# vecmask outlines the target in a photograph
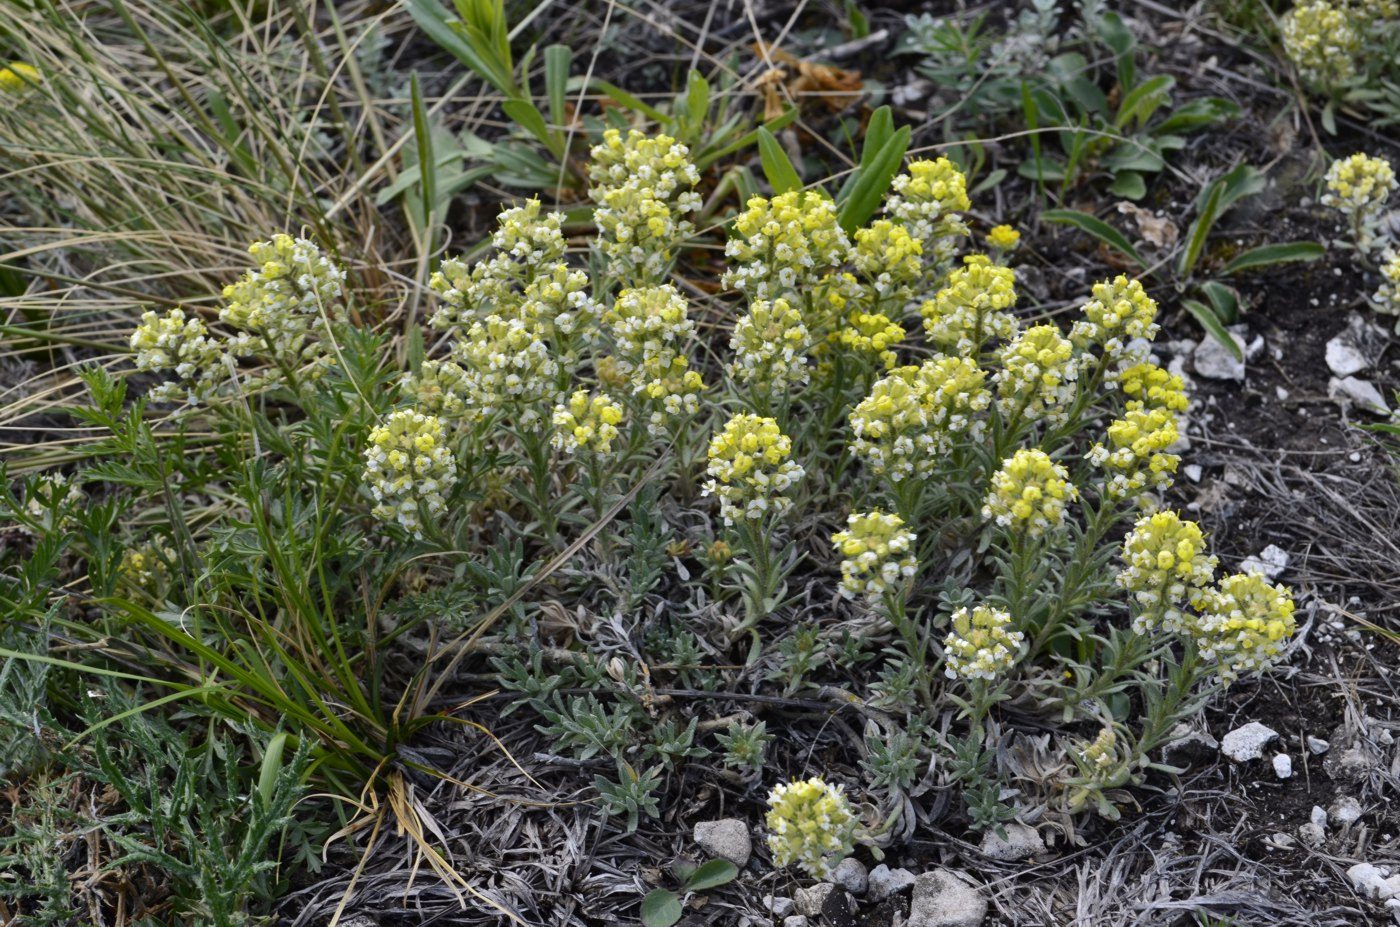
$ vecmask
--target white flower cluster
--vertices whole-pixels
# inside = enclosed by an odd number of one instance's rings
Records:
[[[958,438],[979,439],[986,425],[978,415],[990,405],[991,397],[984,384],[985,374],[973,359],[937,356],[921,365],[897,368],[875,383],[870,394],[856,406],[849,416],[854,438],[850,449],[865,460],[873,471],[895,481],[931,475],[939,460]]]
[[[1182,520],[1175,511],[1162,511],[1141,517],[1125,540],[1121,556],[1124,566],[1116,575],[1116,584],[1133,596],[1140,608],[1133,620],[1134,630],[1141,634],[1159,626],[1169,632],[1180,632],[1185,626],[1185,614],[1183,609],[1198,599],[1214,578],[1217,559],[1209,554],[1203,533],[1196,523]]]
[[[954,612],[951,618],[951,631],[944,640],[945,658],[945,674],[950,678],[979,679],[992,681],[1014,665],[1020,648],[1024,640],[1024,634],[1010,628],[1011,618],[1008,612],[983,605],[970,609],[963,607]]]
[[[1372,299],[1376,310],[1381,313],[1396,316],[1396,332],[1400,335],[1400,250],[1389,249],[1382,256],[1381,272],[1382,282]]]
[[[877,511],[868,513],[854,513],[847,517],[847,529],[833,535],[832,542],[843,558],[840,567],[842,575],[841,594],[847,598],[862,597],[876,599],[908,582],[916,574],[918,563],[914,553],[915,533],[909,530],[898,515]]]
[[[617,373],[629,380],[635,394],[649,400],[654,408],[647,427],[654,436],[664,434],[668,425],[682,415],[693,415],[698,411],[700,394],[704,387],[700,374],[690,368],[685,346],[696,330],[694,323],[689,317],[686,300],[671,284],[623,289],[602,318],[615,349],[614,363]]]
[[[760,300],[751,304],[746,314],[736,322],[729,345],[736,353],[728,368],[729,375],[741,383],[761,386],[776,393],[807,384],[809,376],[806,353],[811,337],[803,320],[801,312],[786,299],[779,298],[771,301]]]
[[[735,219],[735,234],[728,239],[725,252],[731,263],[722,280],[724,285],[739,290],[752,300],[769,300],[779,297],[801,296],[817,286],[830,273],[844,264],[850,256],[851,243],[839,223],[836,204],[821,192],[799,190],[780,194],[772,198],[754,197],[748,201],[746,210]]]
[[[1070,340],[1082,351],[1096,345],[1102,350],[1104,359],[1133,363],[1143,359],[1132,355],[1127,346],[1134,340],[1152,341],[1160,328],[1155,322],[1158,307],[1155,301],[1148,296],[1139,281],[1121,275],[1113,280],[1096,283],[1092,289],[1092,298],[1082,308],[1083,317],[1075,322],[1071,329]]]
[[[195,316],[187,316],[182,308],[176,307],[162,315],[152,311],[144,312],[130,339],[130,346],[135,352],[134,364],[138,370],[155,373],[172,372],[178,377],[178,381],[166,381],[149,391],[148,398],[154,402],[184,401],[194,403],[206,398],[216,390],[226,372],[224,361],[226,350],[222,340],[210,335],[202,320]]]
[[[967,196],[965,175],[946,156],[934,160],[922,160],[911,162],[906,173],[896,176],[892,183],[893,194],[886,203],[886,212],[920,242],[923,257],[946,265],[954,255],[959,240],[971,233],[960,214],[972,206]]]
[[[999,351],[1000,369],[993,375],[998,388],[998,406],[1005,420],[1044,422],[1052,426],[1062,424],[1067,416],[1067,408],[1075,397],[1079,365],[1072,343],[1062,336],[1058,327],[1050,323],[1028,328]]]
[[[707,480],[703,491],[705,495],[717,495],[721,503],[721,514],[726,526],[741,520],[758,520],[770,513],[781,514],[791,509],[792,500],[785,494],[803,478],[805,470],[790,458],[792,447],[791,439],[782,433],[775,419],[740,413],[732,417],[721,432],[713,436],[708,449]]]
[[[797,865],[814,878],[827,878],[835,865],[852,851],[856,819],[840,785],[829,785],[819,777],[806,780],[776,785],[769,794],[766,823],[770,832],[767,841],[775,866]]]
[[[395,522],[418,538],[422,537],[422,513],[437,515],[445,509],[445,494],[456,482],[456,459],[445,443],[443,425],[439,419],[412,409],[402,409],[392,413],[384,423],[372,430],[365,454],[364,481],[374,501],[373,515],[387,522]]]
[[[953,270],[948,276],[946,286],[920,307],[926,333],[936,349],[960,356],[974,356],[990,341],[1011,339],[1017,335],[1018,323],[1011,310],[1017,299],[1014,284],[1014,273],[1011,269],[994,264],[984,255],[972,255],[964,259],[964,266]]]

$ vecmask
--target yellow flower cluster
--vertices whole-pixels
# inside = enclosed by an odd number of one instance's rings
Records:
[[[688,148],[665,134],[652,137],[633,129],[624,137],[618,129],[607,129],[601,143],[592,149],[590,198],[598,205],[593,215],[599,230],[598,247],[611,263],[612,275],[629,287],[658,282],[668,273],[678,246],[693,233],[693,226],[684,216],[701,208],[700,196],[692,190],[700,176],[691,160]]]
[[[1362,36],[1354,27],[1347,10],[1329,0],[1303,0],[1282,18],[1281,31],[1285,53],[1294,64],[1305,81],[1323,88],[1331,88],[1355,75],[1355,60],[1361,49]]]
[[[449,491],[456,481],[456,461],[444,438],[444,427],[438,418],[410,409],[392,412],[388,420],[371,431],[365,455],[364,481],[375,503],[372,514],[387,522],[395,522],[418,538],[422,537],[422,511],[431,516],[439,514],[445,509],[445,492]]]
[[[612,452],[612,444],[619,436],[618,426],[624,419],[624,409],[603,391],[592,395],[585,390],[575,390],[566,403],[556,406],[552,419],[555,430],[551,438],[551,445],[568,453],[575,453],[582,449],[604,456]]]
[[[603,317],[614,344],[616,371],[630,381],[634,392],[658,404],[648,425],[653,434],[664,433],[667,421],[682,413],[691,414],[698,411],[699,395],[704,386],[699,373],[691,369],[684,347],[696,328],[688,316],[685,298],[670,284],[622,290]]]
[[[878,511],[848,516],[846,530],[834,534],[831,541],[842,558],[840,567],[842,575],[841,594],[847,598],[864,597],[874,599],[900,587],[916,574],[917,562],[914,552],[915,533],[909,530],[899,516]]]
[[[1118,376],[1118,388],[1128,399],[1126,409],[1160,409],[1176,414],[1184,413],[1189,405],[1189,399],[1185,391],[1184,381],[1179,375],[1173,374],[1151,362],[1143,362],[1124,369]]]
[[[740,290],[752,301],[804,293],[813,288],[831,271],[844,264],[850,254],[850,242],[838,222],[835,202],[820,192],[799,190],[780,194],[772,198],[754,197],[748,201],[746,210],[735,219],[735,234],[728,240],[725,253],[733,265],[723,276],[723,285]]]
[[[136,352],[134,362],[138,370],[156,373],[171,371],[184,383],[166,382],[149,391],[148,398],[153,402],[174,401],[183,386],[183,401],[195,403],[212,393],[224,371],[224,351],[219,340],[211,336],[201,319],[196,316],[187,316],[181,307],[170,308],[164,315],[151,311],[144,312],[130,339],[130,348]]]
[[[938,460],[960,436],[976,441],[985,427],[977,415],[988,407],[991,397],[984,384],[985,374],[972,359],[938,356],[919,366],[900,367],[875,383],[870,394],[850,413],[850,423],[855,436],[850,449],[865,460],[871,470],[894,481],[930,475]]]
[[[1382,264],[1380,270],[1382,281],[1380,286],[1373,296],[1373,303],[1377,311],[1385,314],[1397,316],[1396,331],[1400,335],[1400,250],[1388,249],[1382,256]]]
[[[893,194],[887,202],[886,211],[898,223],[906,228],[923,246],[924,258],[942,262],[950,260],[958,238],[970,234],[966,224],[958,214],[969,209],[971,204],[966,191],[966,177],[946,156],[935,159],[910,162],[907,173],[896,176],[892,183]]]
[[[951,615],[951,629],[944,642],[945,656],[945,673],[948,678],[979,679],[991,681],[1014,665],[1025,635],[1011,628],[1011,616],[1005,611],[981,605],[971,609],[962,606]]]
[[[524,320],[492,314],[471,324],[464,337],[453,345],[453,359],[463,373],[458,393],[467,418],[479,420],[501,412],[514,412],[517,425],[528,425],[537,421],[543,414],[542,410],[558,400],[560,393],[557,383],[560,371],[559,364],[534,327]]]
[[[1224,681],[1230,682],[1242,673],[1263,669],[1281,652],[1296,630],[1295,605],[1290,590],[1282,585],[1271,585],[1259,572],[1226,576],[1216,587],[1205,592],[1198,606],[1199,613],[1191,623],[1190,630],[1203,657],[1216,661],[1217,672]]]
[[[760,300],[751,304],[746,314],[736,322],[730,341],[735,356],[728,368],[731,377],[742,383],[762,386],[775,392],[806,384],[809,377],[806,355],[811,338],[799,310],[782,297],[771,301]]]
[[[1171,485],[1180,457],[1167,452],[1179,439],[1176,421],[1171,413],[1163,409],[1127,410],[1123,418],[1111,422],[1107,430],[1107,444],[1097,443],[1086,456],[1089,461],[1104,470],[1108,478],[1103,491],[1107,497],[1118,499],[1130,498],[1145,490],[1164,490]]]
[[[274,351],[288,361],[310,360],[320,368],[329,363],[330,357],[317,336],[326,329],[324,323],[338,319],[346,274],[311,241],[278,233],[270,240],[252,244],[248,251],[258,266],[235,283],[225,287],[222,294],[226,302],[219,314],[222,321],[240,331],[229,341],[230,352],[240,356]]]
[[[1118,759],[1117,740],[1116,733],[1112,726],[1105,726],[1091,743],[1087,744],[1081,752],[1081,757],[1085,765],[1097,772],[1106,772],[1114,766]]]
[[[767,842],[775,865],[781,867],[796,865],[814,878],[821,879],[828,877],[836,865],[852,852],[856,819],[841,787],[815,778],[776,785],[769,794],[766,824],[769,831]]]
[[[1140,518],[1125,540],[1121,555],[1124,566],[1116,575],[1116,584],[1128,592],[1140,606],[1133,620],[1133,629],[1140,633],[1159,627],[1171,632],[1181,631],[1185,624],[1184,608],[1197,600],[1214,578],[1217,561],[1208,551],[1203,533],[1195,522],[1182,520],[1175,511],[1165,510]]]
[[[987,242],[989,246],[1003,252],[1012,250],[1018,245],[1021,237],[1019,231],[1009,225],[1002,224],[991,228],[987,235]]]
[[[1078,364],[1072,345],[1054,324],[1043,324],[1026,329],[999,351],[1000,369],[993,375],[998,391],[998,406],[1007,422],[1042,421],[1054,426],[1062,422],[1074,397],[1078,375]]]
[[[447,419],[459,419],[467,413],[467,407],[463,397],[468,391],[467,374],[458,364],[450,360],[424,360],[417,373],[406,373],[401,382],[401,391],[418,410]]]
[[[713,436],[708,449],[707,481],[703,493],[720,497],[722,518],[727,526],[739,520],[756,520],[770,513],[780,514],[791,508],[791,500],[785,493],[804,476],[804,469],[791,459],[792,440],[782,433],[775,419],[740,413],[728,421],[721,432]]]
[[[879,297],[907,298],[912,286],[919,281],[923,271],[921,256],[923,249],[921,242],[910,235],[907,229],[888,220],[880,219],[856,231],[852,260],[854,267],[868,280],[871,287]]]
[[[1358,153],[1333,162],[1326,174],[1327,193],[1322,196],[1322,203],[1337,209],[1347,217],[1357,238],[1356,245],[1362,252],[1369,252],[1380,240],[1376,226],[1388,200],[1397,187],[1396,177],[1392,166],[1386,159]]]
[[[1016,318],[1010,311],[1017,299],[1014,272],[1010,269],[993,263],[982,254],[966,257],[964,265],[948,274],[947,285],[919,307],[925,330],[930,341],[940,350],[959,355],[975,355],[988,342],[995,339],[1008,340],[1016,336],[1018,326]]]
[[[883,313],[856,310],[848,314],[842,327],[830,336],[831,341],[856,354],[870,355],[886,370],[894,367],[898,359],[893,347],[903,341],[906,333],[903,327],[893,321]]]
[[[132,588],[149,591],[153,584],[163,581],[168,576],[168,565],[175,561],[177,554],[164,540],[156,539],[138,547],[124,548],[118,568],[118,573],[123,581]]]
[[[1060,527],[1064,522],[1067,504],[1078,498],[1078,491],[1069,481],[1068,471],[1039,449],[1019,449],[993,474],[982,512],[983,516],[1012,531],[1034,538]]]
[[[11,61],[7,67],[0,69],[0,91],[18,95],[38,86],[42,81],[42,74],[36,67],[25,62],[17,61]]]
[[[1124,356],[1128,349],[1128,343],[1136,339],[1152,340],[1159,330],[1155,320],[1158,308],[1156,302],[1147,295],[1140,282],[1121,275],[1113,280],[1096,283],[1091,290],[1091,298],[1082,309],[1083,317],[1075,322],[1071,329],[1070,340],[1083,351],[1095,345],[1101,348],[1105,359],[1116,359]]]

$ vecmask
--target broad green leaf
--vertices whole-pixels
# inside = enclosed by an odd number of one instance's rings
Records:
[[[1243,354],[1239,346],[1212,309],[1199,301],[1188,299],[1183,301],[1183,305],[1208,333],[1220,343],[1238,360],[1243,361]]]
[[[1233,324],[1238,321],[1240,302],[1240,298],[1234,289],[1217,281],[1207,281],[1199,287],[1207,298],[1216,317],[1226,325]]]
[[[840,203],[845,201],[862,173],[876,157],[894,133],[892,112],[887,104],[877,109],[868,120],[859,163],[856,169],[849,174],[836,196],[836,202]]]
[[[1114,127],[1121,131],[1134,124],[1140,127],[1146,124],[1155,111],[1170,100],[1170,91],[1175,85],[1175,79],[1166,75],[1161,75],[1144,81],[1123,97],[1114,120]]]
[[[568,46],[556,44],[548,47],[544,50],[546,94],[548,101],[551,122],[556,126],[564,126],[567,121],[567,89],[573,52]]]
[[[859,178],[851,189],[849,196],[841,205],[838,214],[839,224],[850,234],[865,224],[878,208],[900,168],[912,134],[911,128],[907,126],[900,128],[885,144],[868,165],[859,169]]]
[[[710,84],[698,71],[690,70],[687,76],[687,87],[685,92],[681,133],[685,139],[692,142],[699,138],[709,113],[711,94]]]
[[[801,178],[775,136],[767,128],[761,127],[757,131],[758,146],[762,168],[776,195],[803,188]]]
[[[1174,110],[1152,128],[1153,133],[1159,136],[1172,133],[1187,132],[1231,118],[1239,114],[1239,107],[1230,101],[1218,98],[1204,98],[1190,101]]]
[[[1160,171],[1165,165],[1163,157],[1141,140],[1130,138],[1123,142],[1103,158],[1103,166],[1113,171],[1128,170],[1155,172]]]
[[[258,788],[258,792],[265,806],[270,805],[278,774],[281,770],[284,751],[289,735],[285,732],[279,732],[272,737],[264,754],[260,769]]]
[[[1291,242],[1257,247],[1239,254],[1221,269],[1220,274],[1228,275],[1255,268],[1296,261],[1311,261],[1323,257],[1326,252],[1325,246],[1314,242]]]
[[[468,29],[463,22],[451,20],[447,11],[435,0],[406,0],[410,14],[419,27],[432,40],[501,92],[512,97],[519,96],[519,90],[509,65],[509,58],[504,62],[500,61],[499,50],[491,41],[485,40],[479,31]]]
[[[1187,242],[1178,260],[1178,276],[1184,278],[1189,276],[1198,262],[1213,226],[1222,211],[1221,202],[1224,195],[1225,185],[1220,179],[1207,186],[1208,195],[1188,231]]]
[[[1145,268],[1148,264],[1121,232],[1096,217],[1076,210],[1061,209],[1042,212],[1042,218],[1048,221],[1075,226],[1120,252]]]
[[[738,875],[738,869],[731,861],[716,859],[707,862],[698,867],[685,881],[685,887],[692,891],[702,891],[729,883]]]
[[[1110,192],[1117,196],[1132,200],[1142,199],[1146,192],[1146,185],[1143,176],[1136,171],[1126,170],[1117,173],[1110,188]]]
[[[671,927],[681,919],[683,911],[679,897],[673,892],[663,889],[656,889],[644,897],[641,906],[641,919],[644,927]]]

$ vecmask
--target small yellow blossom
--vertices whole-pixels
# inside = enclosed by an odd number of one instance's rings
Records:
[[[878,297],[905,298],[922,274],[922,244],[903,227],[882,218],[856,232],[852,260],[855,268],[867,279]]]
[[[432,516],[442,513],[445,508],[445,495],[456,482],[456,460],[446,443],[442,422],[435,417],[410,409],[393,412],[385,422],[371,431],[365,455],[364,481],[374,502],[373,514],[382,520],[396,523],[417,537],[422,538],[422,512]]]
[[[992,478],[981,514],[1014,532],[1036,538],[1061,526],[1065,519],[1067,503],[1078,499],[1078,491],[1069,481],[1068,471],[1039,449],[1021,449],[1003,462]]]
[[[1131,497],[1145,490],[1165,490],[1172,483],[1180,458],[1168,452],[1179,438],[1175,417],[1166,409],[1128,410],[1123,417],[1111,423],[1107,430],[1107,443],[1096,444],[1086,456],[1089,461],[1104,470],[1107,479],[1102,490],[1107,497],[1121,499]]]
[[[1284,15],[1281,24],[1281,34],[1286,55],[1294,64],[1305,81],[1325,89],[1330,89],[1354,76],[1356,69],[1356,58],[1361,51],[1362,37],[1354,26],[1348,10],[1330,0],[1303,0]]]
[[[1001,251],[1010,251],[1018,245],[1021,237],[1020,232],[1011,226],[1003,224],[991,228],[987,235],[987,241],[990,246]]]
[[[851,245],[838,221],[836,204],[821,192],[798,190],[780,194],[772,198],[754,197],[748,201],[746,210],[734,220],[734,234],[727,243],[725,253],[733,264],[723,277],[723,285],[740,290],[752,301],[801,295],[812,289],[830,272],[847,261]]]
[[[686,300],[672,285],[665,285],[623,289],[602,319],[616,348],[613,358],[616,370],[629,378],[634,393],[656,404],[648,427],[652,434],[664,434],[668,424],[681,414],[694,414],[698,409],[699,395],[704,386],[699,373],[691,369],[685,352],[687,342],[695,332],[695,324],[688,318]]]
[[[129,547],[123,550],[122,557],[118,567],[118,573],[122,581],[131,588],[149,593],[153,585],[164,582],[169,576],[169,565],[174,563],[177,555],[173,548],[160,539],[156,539],[138,547]]]
[[[0,91],[12,94],[21,94],[38,86],[42,81],[42,74],[37,68],[30,64],[19,61],[11,61],[8,66],[0,69]]]
[[[739,413],[731,418],[720,433],[714,435],[709,445],[707,473],[710,478],[705,485],[704,494],[719,496],[724,524],[731,525],[737,521],[759,519],[770,513],[781,514],[791,507],[791,500],[786,494],[804,475],[803,467],[790,459],[792,440],[782,433],[775,419]]]
[[[1093,741],[1085,746],[1081,751],[1080,756],[1085,765],[1097,772],[1101,773],[1109,771],[1116,763],[1118,759],[1118,743],[1116,733],[1112,726],[1105,726]]]
[[[751,304],[747,312],[735,325],[730,344],[736,355],[727,370],[734,379],[746,384],[759,385],[777,392],[806,384],[809,374],[806,356],[811,338],[799,310],[782,297],[771,301],[760,300]]]
[[[1121,275],[1113,280],[1096,283],[1092,288],[1092,297],[1082,309],[1083,316],[1071,328],[1070,339],[1081,351],[1095,345],[1101,348],[1105,359],[1120,359],[1128,353],[1128,343],[1136,339],[1152,340],[1159,330],[1155,320],[1158,308],[1156,302],[1147,295],[1140,282]]]
[[[1190,623],[1190,630],[1203,657],[1215,661],[1217,673],[1226,682],[1234,681],[1241,673],[1263,669],[1280,654],[1296,630],[1292,593],[1286,586],[1269,584],[1263,575],[1255,572],[1226,577],[1214,588],[1206,591],[1198,606],[1199,614]]]
[[[979,352],[986,343],[993,340],[1008,340],[1015,337],[1018,326],[1015,316],[1010,311],[1016,301],[1014,271],[993,263],[983,255],[965,257],[965,265],[948,274],[947,285],[931,300],[925,301],[920,308],[925,330],[931,342],[940,350],[959,355],[971,355]]]
[[[934,160],[918,160],[909,164],[907,173],[896,176],[892,183],[893,195],[887,200],[886,211],[892,220],[906,228],[912,236],[922,244],[924,260],[944,264],[952,258],[958,239],[969,234],[969,229],[959,214],[970,209],[965,176],[952,161],[944,156]]]
[[[938,356],[919,366],[899,367],[874,384],[871,394],[861,401],[850,414],[850,423],[855,437],[850,449],[874,471],[894,481],[927,476],[958,439],[977,440],[986,426],[979,414],[990,405],[990,394],[984,385],[985,374],[972,359]]]
[[[998,405],[1003,416],[1009,421],[1043,421],[1053,425],[1063,422],[1067,407],[1074,399],[1078,374],[1078,364],[1072,345],[1054,324],[1043,324],[1026,329],[999,351],[1000,369],[993,375],[998,389]]]
[[[876,359],[883,368],[889,370],[897,364],[898,358],[893,348],[905,340],[905,329],[883,313],[855,310],[846,317],[844,325],[830,336],[830,341],[858,355],[868,355]]]
[[[1139,634],[1160,626],[1168,632],[1179,632],[1184,626],[1184,608],[1198,599],[1214,577],[1217,561],[1208,551],[1203,532],[1195,522],[1182,520],[1176,512],[1167,510],[1144,516],[1138,520],[1125,540],[1121,556],[1123,567],[1116,575],[1116,584],[1131,594],[1140,607],[1133,621],[1133,627]]]
[[[417,373],[406,373],[401,381],[401,390],[416,408],[427,413],[449,419],[461,418],[466,412],[467,407],[463,397],[469,390],[467,373],[452,360],[424,360]]]
[[[576,390],[567,402],[556,407],[552,419],[555,430],[551,438],[551,445],[568,453],[575,453],[583,449],[605,456],[612,452],[612,444],[619,436],[618,426],[624,419],[624,408],[605,393],[590,394],[585,390]]]
[[[528,425],[540,419],[545,409],[557,402],[560,392],[557,383],[560,367],[540,333],[525,320],[507,318],[493,314],[471,324],[463,338],[454,344],[452,358],[463,374],[458,391],[464,411],[470,419],[480,420],[500,412],[513,412],[517,425]]]
[[[781,867],[796,865],[813,878],[827,878],[838,863],[852,852],[856,820],[841,787],[815,778],[776,785],[769,794],[766,824],[769,831],[767,842],[775,865]]]
[[[897,515],[878,511],[848,516],[846,529],[831,536],[833,544],[841,557],[842,595],[848,598],[864,597],[873,599],[897,588],[915,575],[918,566],[913,547],[916,536]]]
[[[1117,384],[1120,391],[1128,397],[1127,410],[1161,409],[1177,414],[1185,413],[1189,406],[1189,399],[1186,393],[1182,377],[1171,373],[1152,362],[1144,362],[1124,369],[1119,375]]]
[[[950,678],[979,679],[991,681],[1014,665],[1025,635],[1010,628],[1011,618],[1007,612],[983,605],[970,609],[960,608],[951,615],[951,631],[944,640],[945,658],[945,674]]]

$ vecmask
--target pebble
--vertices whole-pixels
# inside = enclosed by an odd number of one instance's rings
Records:
[[[1321,755],[1327,752],[1330,748],[1330,741],[1310,735],[1305,738],[1306,745],[1310,752],[1316,755]]]
[[[1326,363],[1333,374],[1339,377],[1349,377],[1371,366],[1371,361],[1358,349],[1345,332],[1327,342],[1325,350]]]
[[[1314,847],[1320,846],[1324,841],[1326,836],[1325,829],[1311,822],[1301,825],[1298,829],[1298,835],[1301,840],[1309,846]]]
[[[1314,805],[1310,813],[1310,823],[1325,831],[1328,820],[1327,811],[1320,806]]]
[[[1046,848],[1043,840],[1036,829],[1019,822],[1011,822],[1004,825],[1005,837],[1000,836],[994,827],[985,833],[980,848],[982,853],[990,858],[1002,861],[1016,861],[1045,852]]]
[[[1333,378],[1329,381],[1328,390],[1329,397],[1343,406],[1352,405],[1379,415],[1388,415],[1390,410],[1381,391],[1372,383],[1352,376],[1341,378]]]
[[[870,898],[875,901],[880,901],[904,891],[915,884],[915,876],[909,870],[902,868],[892,869],[882,863],[870,870],[868,877],[868,890]]]
[[[1391,875],[1389,867],[1378,867],[1369,863],[1358,863],[1347,870],[1348,877],[1357,891],[1369,898],[1381,901],[1385,901],[1400,894],[1400,875]]]
[[[951,870],[937,869],[918,876],[915,882],[909,915],[905,927],[980,927],[987,913],[988,903],[981,893],[965,875]]]
[[[1330,819],[1344,825],[1348,825],[1357,821],[1362,815],[1362,809],[1358,800],[1350,796],[1344,796],[1333,803],[1329,809],[1329,815]]]
[[[795,902],[791,897],[767,895],[763,899],[764,906],[777,917],[782,918],[792,914],[795,909]]]
[[[1354,745],[1339,753],[1330,753],[1323,762],[1324,769],[1333,780],[1352,782],[1362,779],[1378,762],[1378,757],[1361,745]]]
[[[1287,569],[1290,559],[1289,554],[1274,544],[1270,544],[1256,555],[1244,559],[1240,566],[1241,572],[1260,572],[1271,580],[1275,579]]]
[[[797,913],[809,917],[816,917],[820,916],[829,896],[837,889],[833,883],[822,882],[807,888],[797,888],[794,898]]]
[[[1227,757],[1236,762],[1243,762],[1262,758],[1264,746],[1278,737],[1277,732],[1258,722],[1251,722],[1227,733],[1221,740],[1220,749]]]
[[[1275,755],[1273,759],[1273,766],[1276,776],[1280,779],[1289,779],[1293,774],[1293,768],[1291,758],[1288,754],[1281,753]]]
[[[1191,357],[1196,374],[1205,378],[1219,380],[1244,381],[1246,369],[1244,360],[1238,359],[1222,344],[1212,336],[1208,336],[1197,344]],[[1246,341],[1238,335],[1231,334],[1242,353],[1246,347]]]
[[[784,918],[783,923],[783,927],[808,927],[809,923],[808,917],[801,915],[793,915]]]
[[[858,895],[866,892],[868,884],[868,873],[865,865],[855,858],[848,857],[836,866],[832,875],[832,881],[847,891]]]
[[[695,824],[694,841],[713,856],[730,861],[742,869],[749,861],[752,851],[752,842],[748,826],[743,820],[731,818]]]
[[[1201,466],[1196,464],[1187,464],[1183,470],[1188,479],[1195,483],[1199,483],[1202,477],[1203,472]]]

